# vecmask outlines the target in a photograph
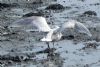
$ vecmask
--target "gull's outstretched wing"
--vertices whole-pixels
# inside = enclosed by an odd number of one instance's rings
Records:
[[[41,31],[46,32],[50,31],[50,28],[46,21],[47,20],[43,17],[35,16],[31,16],[33,17],[30,17],[18,20],[14,22],[9,26],[12,27],[24,27],[32,29],[37,29],[37,31]]]
[[[70,29],[72,29],[77,32],[80,33],[84,33],[91,37],[92,35],[89,30],[85,27],[86,26],[81,23],[75,20],[69,20],[69,21],[63,24],[62,25],[60,29],[60,31],[63,33],[61,34],[68,33],[68,29],[72,30]]]
[[[38,31],[42,31],[47,32],[51,30],[50,26],[48,25],[45,18],[43,17],[38,17],[34,19],[37,19],[33,21],[32,20],[33,27],[34,25],[40,30]]]
[[[75,29],[75,31],[80,33],[84,33],[91,37],[92,35],[88,29],[87,27],[86,29],[86,26],[79,22],[76,22],[75,25],[74,31]]]

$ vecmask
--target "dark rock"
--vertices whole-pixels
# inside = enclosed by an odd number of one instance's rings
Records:
[[[18,3],[12,3],[11,6],[13,7],[20,6]]]
[[[100,5],[100,3],[96,3],[93,5]]]
[[[44,53],[48,53],[53,52],[57,49],[54,48],[47,48],[44,50],[36,52],[36,54]]]
[[[58,0],[53,0],[56,1]]]
[[[0,55],[0,60],[4,61],[2,60],[6,61],[4,60],[9,61],[10,60],[15,62],[19,62],[24,61],[31,60],[31,58],[35,57],[34,53],[29,53],[31,52],[27,53],[20,53],[13,52],[9,53],[5,55]]]
[[[67,1],[62,1],[65,3]]]
[[[15,7],[20,5],[16,3],[8,4],[4,3],[0,3],[0,10],[5,9],[3,8]]]
[[[90,6],[96,6],[100,5],[100,3],[96,3],[94,4],[90,4]]]
[[[97,13],[94,11],[87,11],[83,13],[83,15],[88,16],[97,16]]]
[[[84,2],[86,1],[84,0],[78,0]]]
[[[34,13],[35,12],[32,12],[28,13],[24,15],[23,16],[23,17],[27,17],[36,16],[44,16],[44,14],[40,12]]]
[[[43,1],[42,0],[38,0],[40,1],[33,2],[33,4],[43,4]]]
[[[52,4],[45,8],[47,11],[48,9],[55,10],[65,9],[65,7],[63,5],[59,4]]]
[[[73,35],[69,35],[68,38],[69,39],[74,39],[74,36]]]
[[[62,36],[61,40],[62,39],[74,39],[74,36],[72,35],[68,35],[70,36]]]
[[[84,67],[90,67],[89,64],[85,64],[87,65],[84,65]]]
[[[3,3],[0,3],[0,8],[6,8],[11,6],[11,5]]]
[[[70,6],[66,6],[65,9],[67,9],[67,10],[72,8]]]

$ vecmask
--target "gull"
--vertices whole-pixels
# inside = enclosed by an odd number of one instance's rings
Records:
[[[89,28],[84,27],[86,26],[81,23],[75,20],[69,20],[69,21],[62,24],[61,27],[55,26],[56,28],[51,30],[45,37],[41,39],[41,41],[45,41],[49,42],[50,41],[55,41],[53,42],[60,40],[62,36],[66,36],[66,35],[67,31],[66,33],[67,29],[68,29],[72,30],[78,33],[82,33],[87,34],[90,38],[92,35],[88,29]],[[48,44],[48,43],[47,42],[47,44]],[[54,43],[53,44],[54,46]]]
[[[53,40],[49,38],[50,35],[50,38],[53,33],[53,31],[54,31],[60,27],[56,26],[54,27],[56,28],[51,29],[49,25],[47,23],[46,19],[44,17],[40,16],[33,16],[31,17],[23,18],[18,20],[14,22],[10,25],[9,26],[8,28],[12,31],[10,32],[14,32],[11,30],[18,31],[16,32],[20,31],[24,31],[28,32],[32,31],[39,32],[43,33],[46,32],[48,33],[46,37],[48,38],[48,39],[44,41],[49,42]],[[37,35],[39,34],[35,35],[35,36],[39,36]],[[41,41],[43,41],[42,38]],[[57,33],[57,35],[58,35],[58,34]],[[54,36],[54,38],[55,38],[55,37]]]
[[[47,34],[41,39],[40,40],[40,41],[47,42],[48,48],[51,48],[49,46],[49,42],[55,41],[59,41],[60,40],[62,36],[64,36],[65,33],[68,33],[64,31],[67,30],[69,28],[74,30],[75,31],[82,33],[84,33],[91,37],[92,35],[88,29],[81,23],[75,20],[69,20],[69,21],[64,23],[64,24],[61,25],[61,27],[57,26],[54,26],[54,28],[50,28],[50,27],[47,23],[46,19],[44,17],[40,16],[31,16],[33,17],[23,18],[21,19],[12,23],[13,24],[8,27],[11,28],[15,27],[15,28],[19,27],[23,28],[23,27],[27,28],[31,28],[35,30],[33,31],[42,32],[47,32]],[[30,30],[25,30],[28,31]],[[37,36],[39,35],[34,35]]]

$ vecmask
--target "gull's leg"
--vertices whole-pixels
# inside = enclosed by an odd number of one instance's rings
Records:
[[[53,49],[54,47],[55,42],[53,40]]]
[[[49,42],[46,42],[48,49],[50,49]]]
[[[51,55],[50,49],[49,42],[46,42],[48,51],[48,55]]]
[[[32,46],[31,45],[30,34],[30,32],[27,33],[28,36],[27,37],[29,46],[28,47]],[[31,49],[27,49],[30,50],[31,52]]]
[[[53,56],[54,54],[54,52],[52,48],[50,48],[49,43],[51,42],[46,42],[46,43],[48,47],[47,50],[48,48],[48,56],[47,57]],[[53,43],[53,48],[54,46],[54,41]],[[51,49],[52,49],[52,50],[51,51]]]

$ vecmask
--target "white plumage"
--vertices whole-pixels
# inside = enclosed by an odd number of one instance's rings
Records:
[[[65,34],[63,33],[68,33],[64,30],[67,30],[69,27],[69,29],[73,29],[75,31],[80,33],[84,33],[88,35],[88,36],[92,36],[90,32],[82,23],[78,22],[75,20],[70,20],[67,22],[61,25],[63,26],[59,27],[57,26],[53,29],[51,29],[49,25],[47,23],[45,18],[44,17],[36,16],[31,16],[33,17],[29,17],[27,18],[21,19],[13,23],[10,27],[24,27],[22,26],[27,27],[29,27],[27,26],[34,28],[32,29],[37,29],[37,31],[42,32],[48,32],[48,34],[40,40],[43,41],[48,41],[46,42],[50,41],[54,41],[52,40],[56,41],[61,39],[61,37]],[[36,36],[38,36],[37,34]]]
[[[64,33],[68,33],[65,31],[68,29],[73,29],[74,32],[78,33],[82,33],[86,34],[91,37],[92,35],[88,29],[81,23],[75,20],[69,20],[69,21],[63,24],[62,25],[60,29],[60,30],[63,34],[64,36]]]
[[[61,39],[62,35],[60,32],[55,32],[60,28],[57,26],[53,29],[51,29],[45,37],[40,40],[43,41],[56,41]]]
[[[45,18],[40,16],[34,16],[30,17],[18,20],[12,23],[9,27],[12,28],[20,28],[18,27],[23,28],[25,28],[25,30],[32,29],[36,31],[38,31],[47,32],[51,30],[48,24],[47,23]]]

